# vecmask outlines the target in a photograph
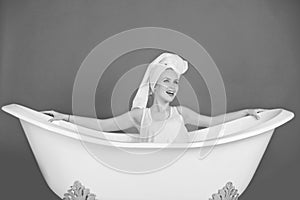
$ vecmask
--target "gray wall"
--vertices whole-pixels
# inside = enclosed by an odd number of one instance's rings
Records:
[[[224,80],[227,96],[227,107],[229,112],[245,108],[285,108],[292,111],[297,115],[300,111],[300,103],[299,87],[300,83],[299,30],[300,5],[298,1],[261,0],[211,0],[203,1],[191,0],[181,1],[177,0],[121,1],[38,0],[9,0],[0,2],[0,106],[12,103],[19,103],[38,110],[54,109],[66,113],[71,113],[72,88],[76,73],[86,55],[99,43],[112,35],[132,28],[149,26],[170,28],[188,35],[198,41],[209,53],[219,68]],[[294,120],[278,128],[272,138],[252,182],[240,199],[244,200],[261,199],[284,199],[297,197],[300,175],[298,170],[300,166],[299,154],[300,150],[299,120],[296,115]],[[0,116],[0,154],[1,158],[0,171],[2,197],[18,199],[58,199],[47,186],[40,172],[25,136],[17,119],[1,111]],[[116,80],[124,73],[119,70],[121,66],[133,66],[152,61],[162,50],[152,49],[145,49],[128,53],[122,56],[112,64],[99,84],[96,96],[98,118],[111,117],[110,101],[111,91]],[[190,70],[185,76],[191,83],[200,86],[195,89],[199,98],[202,114],[210,115],[210,99],[204,82]]]

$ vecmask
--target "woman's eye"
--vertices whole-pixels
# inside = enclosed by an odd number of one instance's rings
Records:
[[[165,81],[164,79],[164,82],[168,82],[170,81],[166,79]]]

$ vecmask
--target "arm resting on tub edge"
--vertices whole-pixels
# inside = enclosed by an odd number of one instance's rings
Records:
[[[105,131],[114,131],[123,130],[136,126],[137,120],[136,120],[140,112],[140,109],[135,109],[133,110],[125,113],[116,117],[114,117],[106,119],[101,119],[86,117],[71,115],[69,119],[70,122],[79,125],[96,130]]]
[[[243,109],[245,110],[241,110],[233,112],[223,114],[213,117],[212,122],[212,126],[217,125],[219,124],[228,122],[248,115],[247,109]]]
[[[198,114],[199,113],[195,112],[187,107],[183,106],[178,106],[178,109],[179,111],[182,115],[186,124],[189,124],[202,127],[207,127],[216,125],[230,121],[243,117],[247,115],[247,109],[242,110],[234,112],[222,114],[217,116],[212,117]]]

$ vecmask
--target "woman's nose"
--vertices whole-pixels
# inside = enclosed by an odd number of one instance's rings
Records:
[[[177,89],[176,88],[175,84],[171,84],[170,86],[169,84],[169,89],[173,90]]]

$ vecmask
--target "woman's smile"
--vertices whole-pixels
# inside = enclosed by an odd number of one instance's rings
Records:
[[[166,93],[171,97],[173,97],[175,95],[175,91],[173,90],[167,90]]]

